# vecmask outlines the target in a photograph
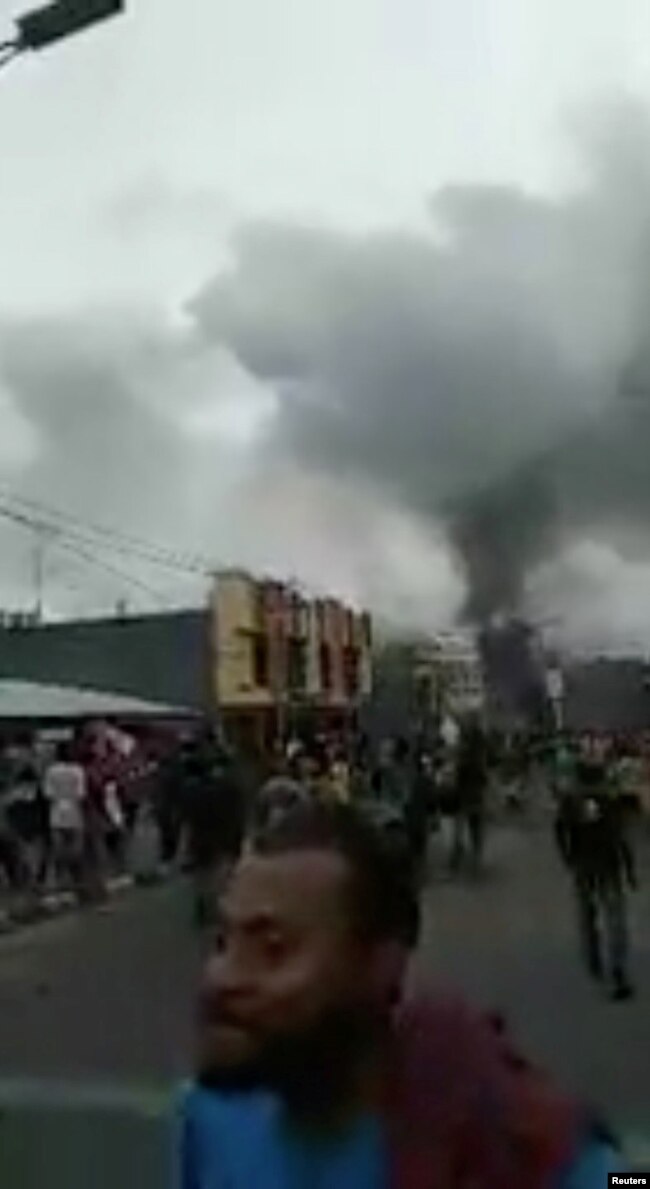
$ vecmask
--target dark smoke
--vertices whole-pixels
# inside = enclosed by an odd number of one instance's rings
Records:
[[[647,464],[650,393],[650,124],[645,110],[627,105],[595,113],[580,131],[581,183],[570,195],[555,199],[536,197],[516,187],[464,185],[445,189],[430,201],[431,225],[425,232],[355,235],[276,223],[245,225],[233,241],[230,265],[185,306],[195,334],[180,348],[166,329],[130,326],[128,333],[81,317],[0,327],[0,380],[41,443],[37,459],[23,477],[25,488],[74,510],[135,528],[166,540],[191,528],[181,495],[194,475],[193,453],[172,417],[141,396],[143,384],[154,392],[184,352],[201,359],[223,346],[248,374],[280,395],[280,412],[266,434],[261,461],[277,474],[292,470],[380,493],[382,504],[422,516],[446,532],[468,579],[466,615],[479,621],[522,606],[535,567],[575,540],[595,531],[636,557],[645,554],[650,510],[650,469]],[[177,404],[189,401],[191,384],[178,384]],[[215,405],[223,393],[214,381]]]
[[[619,396],[621,379],[639,345],[650,340],[645,280],[650,212],[650,127],[645,113],[623,107],[595,121],[584,144],[585,180],[581,188],[562,201],[543,200],[509,187],[455,187],[436,197],[431,234],[350,236],[274,224],[244,228],[236,244],[232,271],[218,276],[193,303],[192,311],[204,336],[227,344],[246,368],[284,393],[283,409],[271,447],[278,457],[349,480],[351,474],[380,486],[389,499],[445,525],[468,578],[467,616],[478,619],[521,606],[530,573],[572,536],[596,527],[616,536],[630,523],[646,524],[650,507],[650,478],[637,417]]]
[[[526,574],[557,544],[558,512],[553,486],[544,472],[531,467],[516,472],[505,480],[462,500],[455,516],[448,522],[452,537],[462,557],[468,581],[468,592],[464,610],[465,619],[481,624],[488,622],[496,611],[515,615],[521,607],[524,598]]]

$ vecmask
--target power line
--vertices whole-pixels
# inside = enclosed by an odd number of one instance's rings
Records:
[[[127,583],[135,589],[139,589],[143,593],[157,601],[162,605],[166,605],[167,601],[162,593],[134,576],[107,562],[97,557],[78,546],[63,542],[59,542],[57,546],[59,549],[116,578]]]
[[[180,566],[212,573],[216,569],[214,561],[203,556],[183,553],[135,535],[64,512],[52,506],[36,500],[7,493],[9,500],[31,510],[48,516],[69,526],[91,534],[116,540],[125,545],[142,550],[163,560],[169,560]],[[0,486],[0,497],[3,490]]]
[[[154,564],[192,578],[207,578],[213,571],[169,555],[152,551],[126,537],[125,541],[120,541],[120,535],[107,530],[106,536],[102,537],[101,532],[94,538],[68,525],[66,516],[35,501],[23,500],[19,496],[15,502],[37,509],[39,513],[25,511],[0,503],[0,517],[35,535],[37,539],[37,559],[34,570],[36,595],[37,615],[42,611],[44,579],[43,549],[46,540],[72,555],[141,591],[161,605],[167,605],[167,599],[157,590],[134,575],[97,556],[96,549],[108,549],[150,564]],[[72,525],[83,522],[69,518]]]
[[[45,504],[9,493],[0,488],[0,516],[32,531],[44,531],[96,548],[100,544],[124,555],[136,557],[151,564],[182,573],[210,577],[218,567],[206,558],[194,555],[177,553],[134,536],[75,517]]]
[[[91,547],[81,543],[74,537],[69,537],[64,532],[22,513],[0,508],[0,516],[35,534],[38,539],[38,552],[35,567],[35,580],[37,599],[37,614],[42,609],[44,578],[44,565],[43,552],[46,540],[59,550],[79,559],[142,592],[163,606],[167,605],[168,599],[162,592],[143,580],[100,557],[91,549],[99,547],[97,542],[93,542]]]
[[[86,541],[95,537],[110,543],[113,548],[136,555],[169,568],[204,573],[213,572],[214,566],[206,559],[179,553],[117,530],[93,523],[60,511],[47,505],[20,497],[9,496],[9,500],[0,505],[0,510],[5,510],[15,515],[17,510],[12,504],[27,510],[23,515],[34,523],[42,523],[55,530]]]

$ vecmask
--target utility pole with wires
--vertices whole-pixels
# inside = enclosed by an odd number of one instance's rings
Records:
[[[14,36],[0,44],[0,70],[20,55],[45,49],[54,43],[74,35],[98,23],[125,12],[126,0],[55,0],[46,6],[31,10],[17,18]]]
[[[34,590],[34,613],[35,621],[39,625],[43,622],[44,610],[45,553],[46,543],[42,533],[36,533],[33,548],[33,568]]]
[[[43,623],[45,612],[46,553],[53,539],[54,535],[48,526],[35,524],[33,528],[34,536],[32,551],[32,572],[34,601],[33,614],[35,623],[39,626]]]
[[[212,582],[219,568],[212,559],[178,552],[172,548],[64,513],[44,503],[5,491],[0,484],[0,520],[29,533],[32,542],[30,575],[37,615],[43,615],[46,603],[44,590],[46,577],[52,577],[46,564],[49,559],[48,550],[65,555],[119,581],[121,592],[125,587],[139,591],[147,600],[165,608],[169,606],[169,593],[139,576],[134,564],[165,570],[194,583],[201,581],[202,598],[206,596],[203,582],[208,579]],[[113,554],[129,563],[120,565],[112,560]]]

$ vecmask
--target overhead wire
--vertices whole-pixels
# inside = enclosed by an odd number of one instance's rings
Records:
[[[29,501],[24,503],[23,507],[35,509],[30,514],[33,519],[67,535],[96,544],[100,541],[115,549],[173,569],[204,573],[212,572],[215,567],[208,560],[178,553],[119,531],[70,516],[55,509]],[[5,503],[0,506],[15,512],[16,509]]]
[[[157,601],[162,605],[167,605],[167,599],[162,593],[138,578],[96,556],[80,547],[64,541],[57,541],[57,548],[83,561],[88,565],[99,569],[138,590]]]
[[[215,570],[191,564],[186,560],[149,551],[142,546],[134,544],[127,538],[123,541],[109,531],[106,537],[87,535],[72,526],[75,522],[64,515],[58,516],[56,511],[36,502],[18,498],[15,503],[22,503],[27,507],[37,508],[39,512],[22,510],[0,502],[0,517],[41,538],[47,538],[57,548],[112,576],[145,594],[161,606],[168,606],[168,600],[161,592],[135,575],[127,572],[96,554],[98,549],[108,549],[149,565],[156,565],[193,579],[208,577]]]
[[[92,551],[98,547],[96,541],[88,545],[66,535],[63,530],[53,528],[48,524],[16,511],[0,508],[0,518],[4,518],[22,529],[26,529],[41,536],[49,537],[51,543],[56,546],[57,552],[66,553],[101,571],[139,591],[161,606],[169,606],[169,599],[160,591],[133,573],[129,573]],[[190,577],[201,577],[194,573]]]
[[[69,515],[42,503],[22,497],[4,494],[0,487],[0,517],[7,519],[33,531],[51,533],[93,548],[102,547],[176,572],[206,577],[212,576],[219,567],[205,558],[177,553],[146,541],[140,538]]]

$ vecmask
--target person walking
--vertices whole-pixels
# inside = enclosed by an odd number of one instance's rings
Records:
[[[430,827],[437,824],[438,800],[431,756],[426,754],[418,756],[405,808],[405,820],[409,846],[419,878],[423,880],[426,876],[428,843]]]
[[[55,865],[58,877],[64,889],[81,895],[85,844],[85,813],[88,790],[84,768],[77,760],[70,744],[64,743],[59,746],[54,760],[46,769],[44,781],[44,794],[49,807],[49,818],[52,835]]]
[[[195,923],[200,927],[212,924],[218,909],[220,892],[230,868],[239,855],[244,840],[246,812],[244,793],[228,759],[218,748],[201,741],[187,749],[182,780],[181,806],[187,837],[189,857],[195,880],[194,913]]]
[[[608,981],[613,1001],[628,1000],[634,992],[629,973],[629,944],[627,892],[637,887],[636,866],[628,834],[624,802],[611,782],[611,775],[602,759],[585,757],[577,764],[575,788],[560,801],[555,826],[555,835],[562,860],[572,875],[578,915],[578,925],[583,956],[590,975],[597,981]]]
[[[105,847],[110,868],[110,872],[113,877],[124,874],[127,846],[127,838],[126,817],[119,784],[116,779],[107,779],[103,794],[103,818]]]
[[[174,867],[180,856],[183,821],[182,799],[187,749],[176,744],[162,756],[152,779],[152,804],[160,836],[161,862],[163,871],[168,872]]]
[[[479,871],[483,858],[485,834],[486,797],[488,776],[486,740],[480,724],[476,718],[472,718],[463,726],[459,742],[456,769],[456,806],[450,863],[451,872],[458,872],[468,860],[474,875]]]
[[[23,761],[17,772],[7,795],[7,820],[19,847],[21,860],[20,865],[23,875],[24,890],[32,897],[45,885],[50,856],[49,809],[35,763]]]
[[[310,795],[306,786],[291,775],[290,766],[285,757],[278,756],[275,761],[273,773],[260,789],[254,802],[251,825],[255,831],[263,828],[284,814],[295,805],[309,800]]]
[[[7,787],[0,787],[0,897],[2,892],[7,893],[11,906],[20,894],[24,885],[24,870],[21,853],[20,843],[11,824],[11,809]]]

